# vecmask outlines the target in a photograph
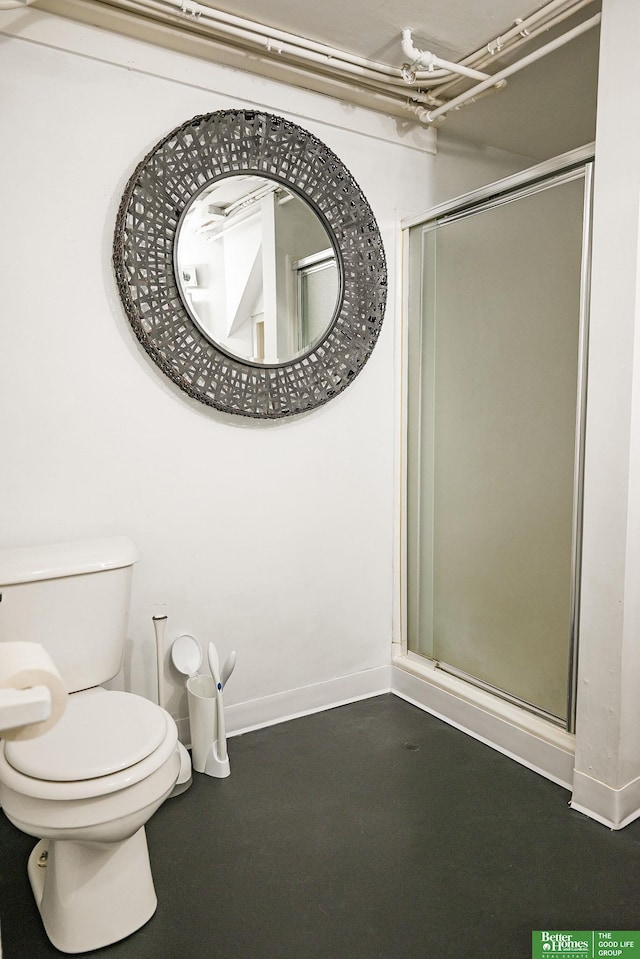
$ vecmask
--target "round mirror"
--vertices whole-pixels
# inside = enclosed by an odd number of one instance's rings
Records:
[[[324,338],[335,316],[340,283],[336,257],[330,236],[317,213],[305,200],[273,178],[248,173],[223,177],[206,186],[184,209],[174,248],[175,271],[181,296],[191,317],[205,335],[228,354],[246,362],[269,365],[284,364],[307,353]]]
[[[166,135],[140,162],[129,179],[118,210],[112,258],[122,303],[135,335],[159,369],[190,397],[224,412],[259,418],[280,418],[310,411],[336,397],[358,376],[372,352],[381,330],[386,302],[387,272],[381,236],[366,198],[340,159],[314,135],[284,118],[254,110],[222,110],[192,118]]]

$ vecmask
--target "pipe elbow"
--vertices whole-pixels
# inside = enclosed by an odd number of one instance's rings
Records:
[[[420,53],[414,45],[412,39],[412,34],[410,29],[403,29],[402,33],[401,46],[404,56],[412,63],[420,58]]]

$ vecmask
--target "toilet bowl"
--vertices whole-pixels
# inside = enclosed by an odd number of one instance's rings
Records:
[[[40,643],[52,660],[68,693],[66,710],[55,726],[36,739],[0,743],[0,804],[11,823],[39,840],[29,858],[28,875],[47,935],[57,948],[70,954],[95,950],[130,935],[151,918],[157,904],[146,841],[145,824],[172,791],[180,771],[176,724],[165,710],[138,695],[103,688],[120,672],[124,655],[133,568],[138,552],[127,536],[0,550],[0,591],[2,598],[0,641]]]
[[[29,859],[28,874],[48,937],[57,948],[69,954],[93,950],[128,936],[153,916],[157,902],[150,869],[144,825],[174,788],[180,769],[176,724],[166,711],[137,695],[96,688],[70,694],[63,719],[42,737],[22,742],[6,742],[0,752],[0,800],[7,818],[21,830],[40,839]]]

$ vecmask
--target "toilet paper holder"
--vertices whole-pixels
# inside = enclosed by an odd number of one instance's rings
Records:
[[[44,734],[60,720],[67,706],[67,692],[60,675],[47,651],[38,643],[5,641],[0,644],[0,738],[5,739],[33,739]]]
[[[22,689],[8,688],[0,689],[0,728],[4,731],[45,721],[50,718],[52,705],[50,689],[43,685]]]
[[[48,652],[38,643],[22,641],[5,641],[0,644],[0,737],[9,740],[22,740],[34,738],[44,734],[60,720],[66,708],[67,692],[61,677]]]

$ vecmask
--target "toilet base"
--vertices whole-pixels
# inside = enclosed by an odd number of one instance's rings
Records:
[[[150,868],[145,830],[142,826],[132,837],[118,843],[78,842],[63,840],[40,840],[31,852],[28,863],[28,875],[47,935],[54,946],[62,952],[74,954],[91,951],[121,940],[134,932],[147,922],[155,912],[157,901]]]

